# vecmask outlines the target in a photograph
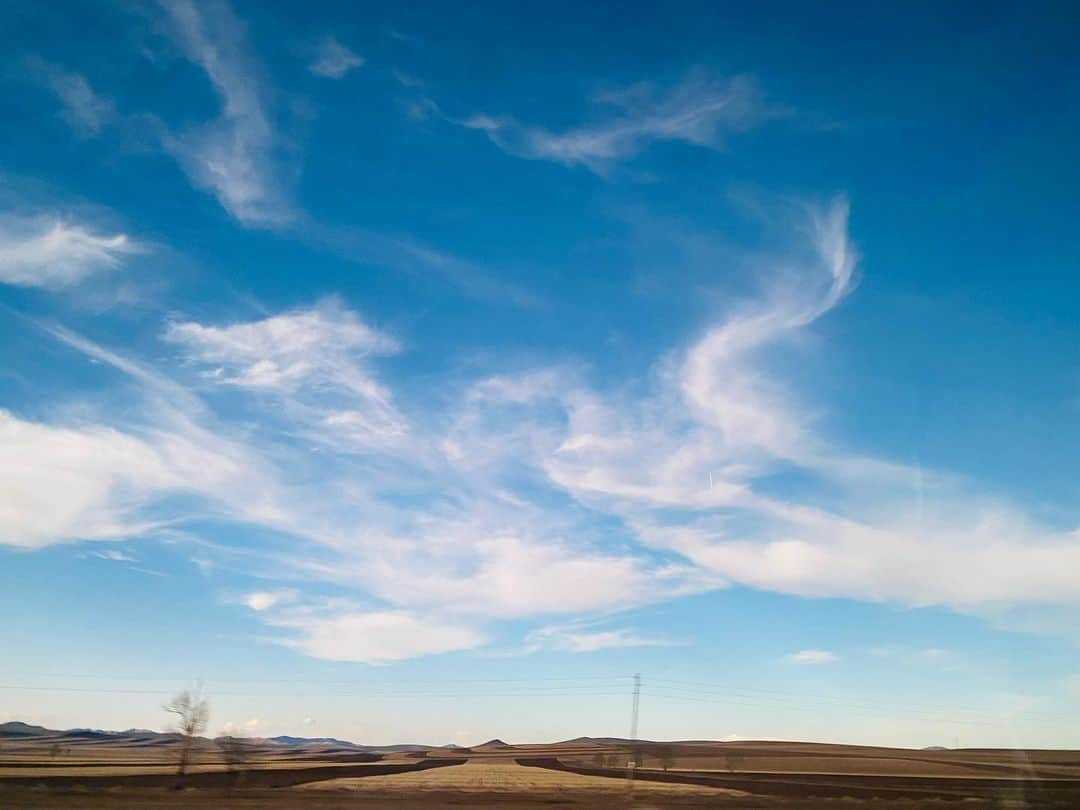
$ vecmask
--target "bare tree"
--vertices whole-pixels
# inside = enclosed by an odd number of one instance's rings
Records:
[[[184,690],[173,697],[171,701],[163,706],[165,711],[176,716],[176,731],[181,735],[178,768],[178,786],[182,784],[189,765],[195,738],[205,730],[209,719],[209,703],[202,694],[201,687],[188,690]]]
[[[244,770],[250,758],[250,742],[246,738],[229,735],[217,737],[216,742],[230,776],[228,783],[228,790],[240,785],[243,780]]]
[[[666,771],[673,765],[674,757],[672,746],[668,745],[658,747],[657,756],[663,770]]]

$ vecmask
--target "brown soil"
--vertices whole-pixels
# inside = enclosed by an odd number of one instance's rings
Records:
[[[886,810],[925,808],[1080,808],[1080,751],[916,750],[769,742],[640,744],[645,765],[636,770],[632,794],[625,779],[627,748],[588,740],[559,744],[499,746],[403,753],[379,757],[339,751],[288,750],[274,745],[254,750],[241,778],[228,772],[208,747],[178,792],[169,748],[81,743],[55,755],[30,743],[4,746],[0,753],[0,807],[54,810],[73,808],[129,810],[210,807],[320,810],[344,807],[368,810],[495,807],[501,810],[533,810],[546,805],[584,808],[784,808],[802,810],[825,807]]]

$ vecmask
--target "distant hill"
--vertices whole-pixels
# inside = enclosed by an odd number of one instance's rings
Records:
[[[312,745],[321,745],[341,747],[369,753],[377,753],[382,754],[416,752],[433,750],[434,746],[417,744],[365,745],[330,737],[319,737],[309,738],[284,735],[267,738],[267,742],[293,747]]]
[[[0,738],[16,739],[21,738],[54,737],[74,744],[99,742],[114,745],[160,746],[174,743],[180,737],[174,732],[161,732],[145,729],[131,729],[116,731],[82,728],[59,730],[29,724],[19,721],[0,723]],[[386,754],[433,751],[435,746],[418,744],[364,745],[331,737],[300,737],[288,735],[282,735],[262,740],[266,743],[294,748],[322,746],[374,754]],[[199,738],[209,742],[210,738]]]
[[[604,737],[590,737],[586,736],[564,741],[562,744],[585,744],[608,745],[629,745],[632,741],[624,738]],[[649,742],[644,740],[638,740],[632,742],[643,743]]]
[[[362,750],[372,753],[395,753],[424,752],[434,750],[434,746],[419,744],[391,744],[393,745],[371,746],[359,746]]]
[[[74,739],[85,739],[92,740],[113,739],[126,735],[122,732],[114,732],[91,729],[78,728],[60,732],[64,737]]]
[[[24,723],[19,721],[11,721],[0,724],[0,736],[11,737],[46,736],[58,733],[43,727]]]
[[[267,738],[269,741],[288,746],[298,746],[312,744],[332,745],[353,748],[361,747],[352,742],[329,737],[318,737],[312,738],[298,737],[286,735],[274,736],[276,737]]]
[[[509,744],[498,738],[495,738],[474,747],[479,748],[499,748],[510,747]]]

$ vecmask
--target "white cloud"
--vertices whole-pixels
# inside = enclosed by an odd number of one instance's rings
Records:
[[[435,275],[477,298],[507,300],[523,306],[535,305],[536,297],[472,262],[426,247],[401,234],[385,235],[350,222],[346,228],[316,221],[297,208],[290,192],[290,177],[296,176],[293,144],[276,130],[282,119],[274,94],[251,55],[245,27],[224,0],[195,3],[190,0],[158,0],[166,13],[167,28],[183,54],[205,72],[219,99],[221,111],[217,118],[185,131],[166,131],[161,140],[165,150],[174,157],[196,187],[213,194],[226,211],[242,224],[283,230],[306,243],[366,266],[374,264],[409,273]],[[318,60],[314,65],[336,70],[362,57],[330,49],[338,59]],[[414,112],[425,114],[425,104],[420,101]]]
[[[193,322],[175,323],[166,330],[165,339],[183,347],[189,360],[209,367],[204,376],[212,382],[288,397],[297,408],[292,417],[304,421],[313,434],[333,437],[334,441],[361,448],[398,443],[408,432],[407,424],[394,406],[390,392],[370,370],[371,357],[396,353],[400,349],[396,340],[364,323],[359,317],[332,299],[313,307],[254,321],[213,327]]]
[[[222,735],[231,736],[241,736],[252,735],[258,730],[261,725],[261,718],[254,717],[240,723],[228,721],[222,727]]]
[[[666,93],[648,82],[600,95],[594,100],[608,112],[595,122],[561,132],[523,124],[510,117],[494,117],[478,114],[460,122],[462,126],[482,131],[501,149],[521,158],[547,160],[570,166],[579,164],[601,174],[614,163],[635,156],[656,141],[675,141],[712,148],[720,148],[725,134],[753,128],[776,113],[766,107],[754,82],[743,76],[719,80],[700,71],[692,73]]]
[[[486,637],[479,631],[471,627],[404,611],[347,612],[334,615],[279,618],[274,621],[278,626],[298,630],[300,635],[282,642],[313,657],[339,661],[351,661],[373,664],[384,664],[420,656],[472,649],[486,643]]]
[[[65,425],[26,420],[0,409],[0,543],[17,546],[38,547],[57,542],[135,536],[193,516],[192,503],[172,496],[188,495],[207,508],[204,514],[274,525],[285,518],[277,503],[281,489],[260,454],[230,438],[215,425],[211,430],[198,422],[211,419],[187,391],[137,363],[118,356],[61,328],[46,330],[64,344],[139,384],[145,400],[140,408],[125,409],[124,430],[101,422],[116,409],[103,406],[96,423],[89,412],[76,424]]]
[[[58,427],[25,421],[4,410],[0,412],[0,537],[8,545],[35,547],[57,541],[87,539],[104,539],[140,533],[148,527],[146,520],[138,517],[140,508],[155,497],[171,491],[191,491],[223,480],[211,459],[179,437],[160,437],[161,442],[149,442],[113,429],[97,426],[76,428]]]
[[[775,457],[786,457],[805,443],[798,413],[779,384],[762,372],[755,353],[811,323],[834,307],[851,291],[857,256],[847,236],[848,208],[845,200],[837,200],[823,212],[812,212],[810,220],[817,277],[808,273],[796,289],[782,289],[762,304],[732,316],[708,333],[688,350],[678,375],[682,392],[698,420],[718,430],[720,439],[728,446],[759,449]]]
[[[812,246],[792,248],[790,261],[805,268],[791,288],[781,286],[765,300],[744,305],[689,346],[662,359],[652,378],[653,387],[645,397],[605,397],[589,389],[565,372],[547,371],[494,379],[473,387],[468,411],[457,423],[468,435],[454,438],[457,443],[507,445],[505,432],[490,433],[509,403],[514,409],[509,421],[531,436],[527,447],[511,442],[514,452],[527,450],[551,481],[596,508],[610,510],[643,524],[641,509],[675,507],[714,510],[735,507],[762,509],[772,504],[753,492],[753,481],[784,463],[822,466],[822,454],[833,468],[837,466],[806,426],[805,408],[771,375],[762,360],[763,351],[786,339],[835,306],[852,289],[856,254],[846,238],[847,204],[840,200],[809,218]]]
[[[496,378],[476,385],[443,448],[454,462],[520,472],[521,466],[537,471],[588,509],[620,519],[637,540],[656,549],[681,555],[715,586],[726,581],[802,596],[831,596],[919,605],[939,604],[977,613],[1005,604],[1070,604],[1080,600],[1080,552],[1075,532],[1031,525],[1016,509],[970,492],[971,485],[939,473],[849,452],[819,433],[810,415],[814,412],[773,370],[773,358],[849,295],[854,285],[857,253],[847,237],[847,204],[841,199],[822,209],[808,208],[796,231],[808,235],[808,246],[777,247],[765,295],[736,307],[687,347],[662,357],[645,385],[598,393],[572,373],[557,369]],[[771,485],[775,477],[788,472],[807,483],[779,497]]]
[[[398,342],[335,301],[254,320],[220,324],[174,323],[165,335],[203,375],[205,399],[152,370],[57,329],[62,342],[125,375],[145,397],[145,419],[117,428],[32,424],[10,416],[0,455],[0,528],[4,541],[32,547],[70,539],[136,534],[151,507],[175,493],[195,495],[215,513],[273,530],[280,546],[246,550],[262,577],[328,583],[386,606],[378,610],[341,604],[312,610],[303,589],[287,599],[271,588],[248,597],[261,620],[289,631],[289,646],[315,657],[378,662],[482,645],[491,622],[554,616],[571,624],[538,631],[531,643],[575,652],[660,641],[625,630],[573,622],[734,582],[784,593],[952,606],[973,612],[997,605],[1080,602],[1080,552],[1074,532],[1047,529],[933,471],[921,470],[919,511],[902,491],[913,471],[887,459],[855,454],[824,435],[803,397],[777,370],[776,358],[853,291],[856,267],[843,200],[808,210],[794,229],[808,242],[772,243],[764,292],[727,310],[716,322],[659,359],[649,375],[605,389],[588,384],[586,369],[567,364],[522,373],[468,374],[428,387],[418,400],[376,372],[378,358],[400,350]],[[213,415],[214,391],[244,389],[245,438],[234,440]]]
[[[484,532],[482,515],[475,515],[475,525],[462,525],[447,521],[426,524],[435,535],[428,543],[398,537],[387,553],[367,552],[362,570],[367,587],[378,596],[396,604],[423,607],[448,607],[460,613],[508,618],[619,609],[702,590],[707,585],[685,566],[656,564],[631,553],[606,553],[559,541],[555,536],[530,539]],[[530,509],[522,512],[517,524],[523,529],[528,528]],[[496,512],[505,520],[512,520],[512,510]],[[411,554],[402,555],[400,548],[410,548]]]
[[[786,658],[793,663],[817,665],[833,662],[837,660],[837,656],[831,652],[823,650],[811,649],[806,649],[791,654]]]
[[[223,0],[196,4],[190,0],[162,0],[176,42],[188,59],[204,70],[219,98],[222,112],[218,118],[196,129],[165,137],[165,147],[179,162],[195,185],[214,194],[222,206],[240,222],[250,225],[282,225],[292,218],[293,212],[277,175],[277,143],[256,69],[248,55],[245,27]]]
[[[165,525],[177,517],[177,512],[155,513],[148,509],[174,494],[194,495],[213,508],[211,513],[272,525],[282,517],[272,502],[275,492],[255,458],[208,433],[197,429],[168,431],[152,428],[128,433],[102,425],[58,426],[24,420],[0,409],[0,544],[38,548],[52,543],[136,536]]]
[[[172,324],[165,333],[166,340],[185,346],[191,359],[207,364],[219,364],[225,373],[216,377],[218,381],[247,388],[291,391],[304,384],[331,384],[346,388],[365,398],[385,399],[386,390],[361,370],[358,364],[365,356],[391,354],[399,349],[394,339],[368,326],[351,312],[332,301],[327,301],[314,308],[247,322],[218,327],[189,322]]]
[[[296,591],[291,589],[253,592],[244,597],[243,602],[251,609],[258,612],[264,611],[284,603],[294,601],[298,595]]]
[[[30,67],[55,94],[62,104],[61,117],[83,137],[96,136],[115,115],[115,107],[112,101],[97,94],[83,75],[66,71],[56,65],[39,60],[33,60]]]
[[[623,628],[612,630],[591,630],[577,625],[543,627],[530,632],[526,638],[526,648],[530,650],[549,649],[579,653],[593,652],[605,649],[652,646],[673,646],[677,643],[665,638],[643,636],[634,630]]]
[[[0,283],[56,289],[71,286],[93,275],[110,271],[119,267],[125,258],[141,251],[141,247],[125,233],[104,234],[95,232],[85,225],[65,221],[59,218],[9,216],[0,217]]]
[[[769,522],[766,536],[733,538],[721,528],[681,531],[656,530],[653,536],[663,546],[676,549],[698,564],[749,586],[804,596],[836,596],[871,601],[894,601],[911,605],[945,605],[977,614],[1004,604],[1072,604],[1080,600],[1080,579],[1074,574],[1080,564],[1080,551],[1071,533],[1057,533],[1024,525],[1016,515],[987,516],[976,502],[961,502],[946,522],[913,521],[899,515],[879,523],[858,521],[809,509],[791,509],[789,516]]]
[[[111,561],[124,562],[137,562],[136,558],[124,552],[116,550],[106,550],[92,553],[95,557]]]
[[[332,37],[328,37],[321,42],[315,59],[309,67],[310,71],[317,76],[334,79],[339,79],[343,77],[351,70],[364,65],[364,59],[345,47]]]

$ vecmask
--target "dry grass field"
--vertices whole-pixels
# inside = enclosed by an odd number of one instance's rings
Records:
[[[520,765],[513,758],[493,757],[468,758],[462,766],[372,777],[335,779],[305,784],[295,789],[311,791],[352,791],[387,797],[403,793],[459,792],[466,794],[522,794],[557,797],[564,793],[593,795],[626,792],[625,780],[605,776],[583,775]],[[693,785],[638,782],[634,793],[641,796],[680,794],[704,796],[745,795],[737,791]]]
[[[622,741],[587,739],[540,745],[505,745],[381,752],[331,745],[284,745],[266,741],[250,741],[240,771],[229,773],[217,748],[202,740],[183,789],[176,789],[174,740],[161,736],[128,735],[0,738],[0,807],[48,810],[71,808],[131,810],[210,807],[240,808],[400,810],[489,807],[514,810],[550,805],[583,808],[783,808],[801,810],[825,807],[885,810],[924,808],[1080,808],[1080,751],[916,750],[774,742],[637,743],[640,761],[631,790],[625,765],[631,749]]]

